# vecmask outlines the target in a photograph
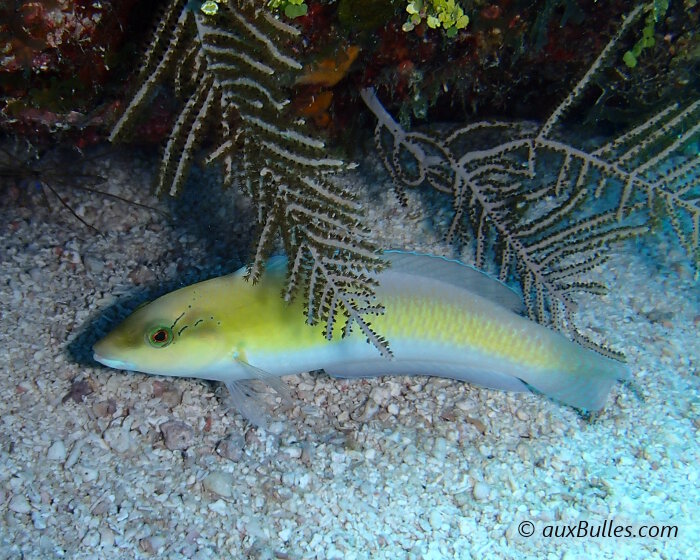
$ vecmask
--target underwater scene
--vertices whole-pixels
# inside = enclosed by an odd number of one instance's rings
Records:
[[[0,559],[554,559],[687,559],[700,557],[700,288],[700,8],[694,0],[205,0],[13,0],[0,6]]]

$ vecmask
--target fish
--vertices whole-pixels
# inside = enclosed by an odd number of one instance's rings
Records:
[[[133,313],[93,347],[94,359],[107,367],[164,376],[199,378],[223,382],[229,389],[234,407],[257,426],[265,423],[244,383],[261,379],[282,394],[285,390],[280,377],[321,369],[333,377],[352,378],[392,375],[430,375],[459,380],[494,389],[536,392],[586,412],[602,409],[613,384],[630,376],[626,364],[593,351],[522,315],[523,308],[520,296],[504,284],[482,272],[459,261],[431,255],[400,251],[387,251],[382,254],[389,266],[376,274],[376,295],[386,311],[372,319],[372,327],[389,341],[392,357],[382,356],[357,329],[344,338],[338,332],[329,340],[323,336],[323,325],[308,325],[299,297],[287,304],[280,295],[286,281],[287,261],[283,255],[269,260],[262,278],[257,284],[247,280],[245,267],[233,273],[178,289],[136,309]]]

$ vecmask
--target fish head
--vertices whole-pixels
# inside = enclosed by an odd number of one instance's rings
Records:
[[[116,369],[136,371],[157,375],[197,377],[215,379],[213,373],[226,359],[227,355],[235,352],[229,341],[221,313],[221,309],[216,307],[214,298],[207,297],[206,282],[172,292],[138,308],[111,332],[93,346],[94,360]]]

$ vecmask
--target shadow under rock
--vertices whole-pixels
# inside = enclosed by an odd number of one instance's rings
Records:
[[[203,169],[193,167],[181,194],[176,198],[171,199],[171,212],[175,226],[174,235],[189,235],[203,242],[207,260],[206,267],[216,275],[225,274],[236,270],[245,264],[248,260],[257,230],[255,215],[249,200],[236,186],[226,189],[222,188],[222,174],[216,169]]]

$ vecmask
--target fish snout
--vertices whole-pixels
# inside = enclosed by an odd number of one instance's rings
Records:
[[[93,359],[97,362],[109,367],[122,370],[136,370],[134,364],[120,359],[111,352],[109,350],[108,346],[105,342],[105,339],[102,339],[93,346]]]

